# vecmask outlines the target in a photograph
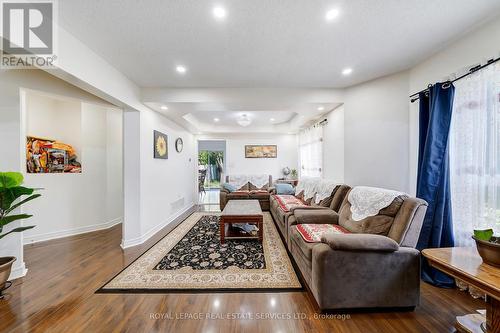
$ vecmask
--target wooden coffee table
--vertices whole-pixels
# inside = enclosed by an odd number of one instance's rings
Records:
[[[222,245],[226,239],[258,239],[261,243],[263,239],[263,214],[258,200],[230,200],[227,204],[222,212],[220,222],[220,239]],[[257,225],[258,229],[257,235],[252,235],[242,232],[231,230],[230,225],[234,223],[248,223]]]
[[[483,263],[475,247],[455,247],[453,248],[425,249],[422,253],[428,260],[430,265],[441,271],[461,280],[479,290],[487,294],[486,312],[485,316],[479,312],[485,313],[479,310],[477,314],[471,314],[457,317],[456,329],[461,333],[492,332],[500,332],[500,268]]]

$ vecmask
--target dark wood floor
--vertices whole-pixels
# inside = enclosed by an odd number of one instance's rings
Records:
[[[367,313],[349,313],[340,318],[316,319],[317,312],[307,292],[282,293],[200,294],[141,295],[135,294],[94,294],[96,290],[164,235],[157,235],[146,244],[124,251],[120,248],[121,225],[107,230],[25,246],[25,260],[29,271],[26,277],[16,280],[8,292],[8,299],[0,301],[0,332],[207,332],[270,332],[274,333],[309,332],[395,332],[454,332],[453,325],[455,316],[471,312],[478,308],[484,307],[481,301],[473,300],[468,294],[454,290],[438,289],[423,283],[421,290],[421,305],[413,312]],[[256,317],[277,316],[279,319],[239,319],[225,320],[217,318],[209,319],[181,318],[185,313],[193,316],[198,313],[228,314],[251,313]],[[300,318],[286,318],[298,313]]]

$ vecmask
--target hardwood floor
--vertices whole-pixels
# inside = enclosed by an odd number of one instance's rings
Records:
[[[275,333],[308,332],[454,332],[453,324],[456,315],[462,315],[484,307],[484,302],[472,299],[468,294],[457,290],[444,290],[422,283],[421,294],[421,305],[413,312],[363,313],[350,312],[321,319],[308,292],[279,293],[199,294],[94,294],[95,291],[164,235],[157,235],[146,244],[124,251],[120,248],[121,225],[107,230],[25,246],[25,259],[29,272],[25,278],[16,280],[10,289],[6,300],[0,300],[0,332],[207,332],[271,332]],[[251,313],[255,319],[238,318],[242,313]],[[220,319],[227,314],[236,319]],[[206,313],[213,314],[214,318],[206,318]],[[195,318],[200,312],[203,319]]]

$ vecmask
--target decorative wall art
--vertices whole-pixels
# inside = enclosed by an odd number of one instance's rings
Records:
[[[154,158],[157,159],[168,159],[168,136],[165,134],[158,131],[154,131]]]
[[[177,138],[175,142],[175,146],[176,150],[178,153],[182,152],[183,148],[183,142],[182,138]]]
[[[41,138],[40,137],[28,136],[26,146],[26,155],[27,173],[82,173],[82,167],[74,148],[71,145],[51,139]]]
[[[245,145],[245,158],[277,158],[277,146],[275,145]]]

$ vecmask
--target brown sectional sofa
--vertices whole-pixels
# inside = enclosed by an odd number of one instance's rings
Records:
[[[274,192],[273,184],[271,175],[269,175],[269,180],[267,184],[259,188],[250,182],[248,182],[238,189],[233,192],[228,191],[222,184],[220,190],[220,210],[222,211],[226,205],[229,200],[258,200],[263,211],[270,211],[270,194]],[[225,176],[225,183],[229,182],[229,176]]]
[[[338,210],[328,208],[298,207],[285,214],[271,196],[271,211],[280,232],[309,289],[321,310],[364,308],[413,308],[419,303],[420,273],[420,253],[415,248],[428,204],[423,200],[402,195],[395,198],[389,206],[383,209],[375,216],[368,217],[360,221],[353,221],[351,214],[351,205],[348,200],[349,186],[343,185],[337,187],[333,195],[332,205],[341,198],[342,203]],[[325,234],[320,243],[307,243],[297,231],[297,224],[316,224],[338,224],[353,234]]]

